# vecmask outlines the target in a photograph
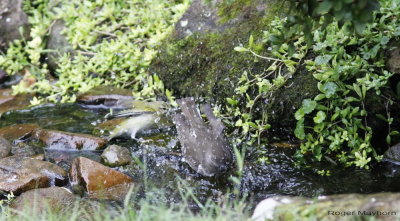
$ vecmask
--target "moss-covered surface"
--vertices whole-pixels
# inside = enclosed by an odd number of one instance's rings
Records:
[[[299,200],[289,204],[285,204],[277,207],[274,212],[274,220],[294,221],[297,220],[372,220],[398,220],[399,194],[381,193],[376,194],[366,195],[355,194],[339,195],[330,196],[316,200]]]
[[[254,57],[248,53],[239,53],[234,51],[234,48],[242,43],[246,44],[251,34],[256,39],[262,35],[262,31],[265,27],[271,17],[271,14],[260,14],[256,10],[246,9],[245,16],[241,19],[242,21],[235,24],[221,32],[196,33],[183,39],[178,39],[173,36],[167,40],[156,59],[152,63],[150,71],[157,74],[164,82],[166,87],[172,89],[179,96],[204,96],[217,101],[220,101],[233,94],[239,78],[245,70],[252,72],[258,72],[269,66],[268,62],[263,60],[259,61],[255,61]],[[277,4],[271,1],[267,7],[272,8],[271,4]]]

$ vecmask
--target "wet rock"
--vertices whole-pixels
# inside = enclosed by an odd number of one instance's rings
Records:
[[[396,74],[400,74],[400,47],[394,47],[394,48],[388,51],[386,55],[387,57],[386,62],[386,66],[389,71]]]
[[[46,161],[52,162],[58,164],[64,162],[62,163],[72,164],[73,160],[76,158],[81,156],[97,162],[101,162],[101,152],[97,151],[76,151],[47,149],[45,151],[45,157]]]
[[[26,157],[30,157],[31,159],[33,156],[40,155],[44,156],[43,155],[44,152],[42,147],[36,146],[31,145],[23,142],[20,142],[15,145],[13,145],[12,150],[13,151],[11,151],[14,156]],[[44,159],[39,159],[42,160]]]
[[[117,200],[121,200],[125,197],[129,190],[133,185],[133,179],[126,175],[96,162],[83,157],[75,158],[70,171],[70,175],[71,183],[75,190],[79,190],[80,187],[84,189],[87,193],[90,198],[102,199]]]
[[[180,106],[183,114],[177,114],[174,119],[175,121],[179,139],[182,145],[182,153],[185,160],[195,171],[205,176],[221,175],[231,169],[234,163],[233,153],[229,143],[224,134],[224,126],[220,120],[218,120],[212,112],[210,105],[204,105],[203,111],[206,115],[210,125],[205,124],[197,108],[193,98],[185,98],[180,101]]]
[[[16,216],[19,216],[18,212],[23,211],[24,216],[29,215],[37,216],[39,215],[48,213],[50,211],[56,215],[61,215],[67,213],[72,213],[77,212],[75,208],[78,208],[85,212],[79,215],[78,220],[94,220],[96,216],[96,212],[99,212],[100,207],[104,209],[104,207],[101,207],[99,202],[88,200],[84,200],[80,198],[75,195],[69,190],[65,188],[61,187],[50,187],[48,188],[43,188],[31,190],[23,193],[14,200],[13,200],[9,207],[17,212]]]
[[[47,211],[51,211],[56,213],[66,209],[70,209],[74,206],[74,202],[78,199],[72,192],[65,188],[59,187],[50,187],[48,188],[43,188],[31,190],[23,193],[19,196],[11,203],[10,208],[19,211],[24,211],[28,208],[34,208],[35,211],[29,211],[36,213],[42,213]]]
[[[106,165],[113,167],[123,166],[128,164],[131,162],[132,158],[130,152],[127,148],[116,145],[112,145],[106,148],[101,156]]]
[[[19,110],[27,108],[30,104],[30,100],[34,97],[32,95],[28,94],[21,94],[14,96],[10,99],[0,104],[0,115],[5,113],[11,111]]]
[[[15,73],[11,76],[7,76],[2,80],[4,81],[0,83],[0,89],[3,88],[10,88],[12,86],[18,84],[22,79],[23,77],[24,76],[18,73]]]
[[[400,194],[396,193],[378,193],[376,194],[348,194],[317,197],[319,199],[310,199],[294,197],[276,197],[267,199],[261,202],[257,207],[253,215],[253,220],[258,221],[267,219],[280,220],[303,220],[307,219],[320,220],[355,220],[357,217],[362,218],[392,221],[397,219],[400,206]]]
[[[4,70],[0,69],[0,84],[1,84],[7,80],[8,76],[8,75]]]
[[[11,142],[15,140],[23,138],[31,135],[33,131],[34,131],[40,128],[39,127],[37,124],[18,124],[9,126],[1,128],[0,129],[0,136],[5,138],[6,139]]]
[[[31,189],[44,187],[48,187],[52,185],[61,184],[65,182],[67,173],[61,168],[51,163],[39,160],[28,158],[16,156],[11,156],[0,160],[0,190],[9,192],[13,192],[17,194]]]
[[[388,161],[400,164],[400,143],[397,144],[389,148],[384,154],[384,159]]]
[[[9,101],[15,98],[16,97],[12,95],[12,89],[0,89],[0,105]]]
[[[49,68],[54,71],[58,68],[58,59],[63,55],[67,53],[68,53],[72,56],[74,56],[75,52],[73,49],[73,47],[68,41],[65,35],[62,33],[66,26],[64,21],[59,19],[60,20],[56,20],[54,24],[50,27],[50,33],[47,42],[47,49],[48,49],[52,51],[48,53],[46,58]]]
[[[66,149],[81,150],[100,150],[106,145],[107,141],[104,139],[96,137],[90,135],[73,133],[66,132],[53,130],[40,129],[35,131],[34,137],[47,145],[48,148],[66,150]]]
[[[113,108],[118,109],[131,108],[131,101],[133,100],[132,91],[126,89],[116,88],[108,86],[99,86],[92,89],[85,93],[81,94],[77,97],[77,102],[84,105],[85,107],[92,108],[99,108],[106,109]]]
[[[0,159],[3,158],[4,158],[10,155],[11,153],[11,148],[12,148],[10,143],[5,139],[1,137],[0,138]]]
[[[26,14],[23,10],[23,0],[2,0],[0,3],[0,47],[3,47],[10,42],[14,40],[23,38],[28,39],[29,37],[29,25],[28,18]],[[20,28],[24,28],[23,37],[20,32]]]

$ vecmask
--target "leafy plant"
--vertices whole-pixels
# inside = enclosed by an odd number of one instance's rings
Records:
[[[159,90],[165,92],[162,84],[156,76],[151,76],[145,71],[156,52],[156,46],[173,30],[173,25],[183,13],[189,4],[189,0],[179,1],[166,1],[136,0],[124,1],[120,0],[102,1],[89,0],[85,1],[76,0],[59,2],[46,0],[35,0],[33,1],[24,1],[24,10],[29,14],[29,21],[32,27],[30,41],[17,41],[11,44],[8,50],[4,55],[0,55],[0,67],[4,69],[11,74],[15,74],[25,69],[29,71],[35,78],[37,82],[28,88],[23,85],[14,86],[15,93],[30,92],[42,95],[35,100],[35,104],[45,101],[56,102],[74,102],[76,92],[84,92],[97,85],[111,85],[133,89],[136,95],[151,96]],[[49,69],[43,59],[49,51],[45,49],[47,37],[50,29],[56,20],[63,20],[67,26],[63,33],[74,48],[74,54],[63,54],[58,60],[58,68],[54,73],[50,73]]]

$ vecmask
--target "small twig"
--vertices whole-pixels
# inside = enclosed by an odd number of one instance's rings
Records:
[[[262,56],[257,54],[254,52],[250,50],[248,51],[250,52],[255,56],[259,58],[265,59],[268,60],[275,61],[284,62],[282,60],[269,57]]]

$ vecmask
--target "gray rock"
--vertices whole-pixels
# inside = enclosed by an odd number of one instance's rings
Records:
[[[3,158],[4,158],[10,155],[11,153],[11,148],[12,148],[10,143],[5,139],[2,137],[0,137],[0,159]]]
[[[400,164],[400,143],[397,144],[389,148],[384,154],[384,159],[390,161]]]
[[[225,22],[221,21],[222,20],[218,13],[220,0],[213,0],[209,1],[205,0],[193,0],[190,6],[180,20],[176,23],[174,34],[176,38],[183,38],[189,36],[193,34],[202,34],[209,33],[222,32],[229,28],[233,27],[241,23],[245,20],[248,15],[245,13],[239,15],[235,18]],[[267,5],[261,2],[260,2],[257,7],[253,9],[259,13],[263,13]]]
[[[23,10],[23,0],[2,0],[0,3],[0,47],[4,47],[10,42],[14,40],[23,38],[27,39],[29,36],[29,27],[28,18],[26,14]],[[20,28],[24,28],[23,37],[20,32]]]
[[[393,48],[387,52],[386,57],[387,55],[386,62],[386,66],[390,72],[397,74],[400,74],[400,47],[395,47]]]
[[[113,167],[123,166],[128,164],[130,163],[132,158],[130,152],[127,148],[116,145],[111,145],[105,149],[102,155],[101,155],[106,165]]]
[[[66,37],[63,33],[64,29],[66,28],[65,23],[63,20],[58,20],[50,27],[50,32],[47,43],[47,49],[50,50],[47,57],[46,58],[49,68],[53,71],[55,71],[58,67],[58,61],[60,57],[61,56],[67,53],[69,53],[72,57],[75,53],[73,47],[69,42]]]

